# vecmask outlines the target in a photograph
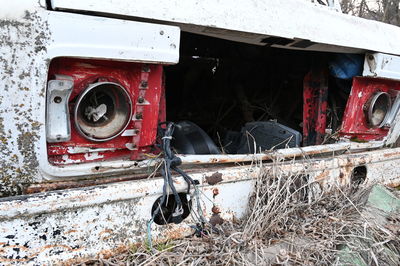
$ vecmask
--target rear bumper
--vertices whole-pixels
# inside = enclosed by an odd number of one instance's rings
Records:
[[[141,242],[145,239],[147,222],[151,217],[151,208],[156,199],[161,195],[163,180],[159,178],[151,178],[76,189],[64,190],[0,199],[0,261],[4,263],[19,263],[23,262],[44,263],[71,262],[106,254],[114,249],[127,247],[130,243]],[[382,183],[393,186],[400,185],[400,171],[397,166],[400,162],[400,148],[394,148],[351,154],[334,155],[320,158],[285,161],[277,159],[273,162],[265,163],[256,160],[249,165],[211,168],[199,168],[190,176],[194,179],[198,180],[202,191],[203,211],[208,220],[212,215],[212,207],[217,206],[222,213],[218,214],[225,220],[240,218],[245,216],[249,198],[257,175],[272,174],[276,167],[288,175],[301,174],[309,177],[310,182],[316,181],[324,187],[344,185],[350,182],[354,168],[361,166],[366,168],[366,183]],[[183,237],[191,232],[190,226],[193,222],[189,216],[182,224],[163,226],[152,224],[153,237],[165,239]],[[175,177],[174,182],[178,190],[184,192],[187,185],[181,177]],[[211,186],[207,181],[216,172],[223,179]]]

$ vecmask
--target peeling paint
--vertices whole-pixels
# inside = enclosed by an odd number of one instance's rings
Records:
[[[84,155],[85,159],[88,160],[94,160],[104,158],[104,155],[101,155],[97,152],[91,152],[93,153],[88,153]]]
[[[88,147],[68,147],[67,152],[70,154],[88,153],[90,153],[97,152],[95,153],[106,151],[114,151],[117,149],[115,148],[96,148],[96,149]]]
[[[151,217],[151,208],[162,192],[163,178],[152,178],[76,189],[72,189],[0,199],[0,263],[23,263],[52,264],[83,261],[84,259],[110,255],[115,248],[125,249],[132,243],[140,243],[146,238],[147,222]],[[248,203],[256,178],[260,175],[269,175],[278,170],[285,173],[307,175],[310,182],[316,181],[324,187],[329,187],[350,182],[352,170],[361,165],[367,168],[367,182],[374,183],[378,182],[395,185],[400,183],[397,166],[400,162],[400,148],[396,148],[352,154],[345,154],[328,158],[322,158],[310,160],[274,162],[261,165],[224,167],[218,169],[218,173],[225,178],[215,185],[208,185],[205,177],[215,174],[215,170],[200,169],[190,174],[193,179],[199,180],[202,198],[202,209],[206,219],[215,226],[229,220],[241,219],[246,213]],[[159,240],[183,237],[192,233],[190,226],[196,223],[189,216],[183,223],[163,226],[152,224],[152,235],[155,241]],[[178,192],[187,192],[187,186],[182,177],[173,177]],[[387,169],[384,173],[381,169]]]
[[[82,161],[78,159],[77,160],[71,159],[70,159],[68,155],[62,155],[62,159],[65,164],[68,164],[81,163]]]
[[[65,12],[57,12],[46,10],[43,1],[20,0],[17,4],[6,5],[0,11],[0,68],[2,72],[0,79],[0,86],[3,90],[0,97],[0,197],[16,195],[21,194],[29,184],[66,178],[77,178],[97,177],[117,173],[126,174],[126,160],[112,161],[114,167],[106,167],[81,163],[77,161],[70,167],[63,165],[55,167],[49,164],[45,137],[45,99],[47,78],[49,66],[52,59],[59,57],[92,58],[128,61],[138,61],[146,63],[177,63],[179,56],[179,49],[172,51],[169,47],[171,41],[179,43],[180,30],[177,26],[161,25],[116,19],[96,17]],[[143,32],[143,34],[121,36],[116,29],[123,31]],[[90,158],[99,158],[98,150],[93,150]],[[97,167],[103,169],[107,168],[108,172],[91,171]],[[155,48],[150,54],[148,49],[150,44],[154,44]],[[167,34],[161,37],[160,30]],[[103,34],[106,29],[107,33]]]
[[[52,56],[56,57],[59,43],[51,43],[52,33],[47,22],[48,11],[28,0],[24,0],[0,10],[0,65],[3,75],[0,79],[0,85],[3,89],[0,100],[0,197],[18,195],[25,191],[38,192],[48,189],[66,189],[46,193],[0,198],[0,263],[22,263],[51,264],[72,262],[91,257],[109,256],[117,248],[123,249],[133,242],[141,242],[146,235],[148,221],[151,217],[151,208],[156,199],[161,196],[163,179],[157,178],[137,180],[131,175],[132,170],[143,170],[150,162],[116,162],[81,165],[76,165],[72,170],[61,167],[51,169],[53,175],[39,171],[39,161],[46,162],[45,121],[45,92],[48,67]],[[382,148],[383,143],[348,143],[281,150],[266,154],[246,155],[181,156],[183,164],[222,163],[246,162],[278,159],[278,163],[267,162],[262,165],[226,166],[211,170],[204,167],[190,175],[199,182],[206,199],[202,210],[212,225],[222,224],[225,220],[242,217],[246,212],[247,203],[256,177],[261,174],[271,174],[275,167],[292,174],[302,174],[324,186],[349,183],[354,168],[361,165],[367,168],[366,182],[380,182],[392,185],[400,184],[399,177],[400,149],[384,149],[367,152],[358,152],[364,150]],[[155,239],[182,237],[190,231],[189,225],[193,222],[189,217],[183,224],[163,226],[152,225]],[[41,183],[46,178],[73,178],[89,174],[97,174],[100,181],[86,180],[80,182],[68,180],[63,183]],[[167,54],[155,55],[144,52],[145,61],[154,62],[160,58],[170,63],[177,62],[178,52],[172,53],[169,48]],[[110,50],[108,57],[115,59],[118,55],[128,57],[116,59],[129,60],[138,53],[130,47]],[[54,20],[63,18],[76,22],[77,17],[105,22],[104,18],[53,12]],[[85,42],[80,49],[74,56],[86,56],[93,49]],[[179,192],[186,192],[186,182],[181,178],[173,178]],[[310,156],[327,152],[332,156],[303,160],[305,155]],[[175,39],[179,39],[179,28],[160,25],[175,34]],[[101,158],[97,150],[90,150],[87,159]],[[85,148],[75,147],[69,153],[78,153]],[[103,58],[101,49],[91,57]],[[297,160],[280,162],[281,158],[296,158]],[[140,25],[154,30],[158,26]],[[62,30],[57,37],[65,41]],[[111,24],[121,20],[107,20]],[[147,178],[148,174],[142,174],[139,178]],[[338,150],[345,155],[336,156]],[[146,47],[147,43],[142,41],[141,46]],[[118,171],[120,175],[110,177]],[[64,44],[70,44],[68,37]],[[349,151],[359,151],[353,155]],[[33,188],[32,183],[40,185]],[[84,188],[72,188],[80,185]],[[73,164],[81,162],[72,160]]]
[[[0,86],[5,88],[0,97],[0,188],[0,197],[18,194],[35,179],[39,179],[38,172],[38,163],[37,152],[38,144],[43,134],[43,118],[43,92],[45,85],[47,65],[44,59],[49,33],[46,21],[40,16],[40,12],[27,1],[21,1],[12,15],[9,8],[1,10],[0,33],[0,67],[3,71],[3,75],[0,80]]]

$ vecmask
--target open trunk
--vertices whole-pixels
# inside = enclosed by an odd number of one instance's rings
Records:
[[[340,14],[330,9],[299,1],[184,1],[102,1],[52,0],[44,7],[42,2],[25,1],[18,5],[20,14],[9,8],[2,14],[0,32],[6,41],[0,49],[3,58],[0,62],[6,70],[0,81],[0,130],[5,137],[1,140],[0,219],[0,262],[5,263],[72,263],[88,257],[101,256],[117,248],[143,241],[150,230],[154,239],[169,239],[189,235],[197,221],[189,213],[194,207],[206,223],[232,221],[245,217],[256,182],[266,175],[274,179],[277,168],[285,176],[299,176],[316,189],[341,185],[378,182],[394,186],[399,185],[400,148],[395,147],[400,131],[400,61],[399,28]],[[169,224],[161,225],[164,218],[153,214],[163,197],[169,199],[164,208]],[[166,177],[165,172],[172,160],[192,178],[192,182],[180,172]],[[171,140],[176,157],[166,156],[168,150],[159,147],[164,140]],[[173,136],[166,135],[162,129],[166,121],[175,123]],[[176,212],[180,218],[172,221]]]
[[[339,80],[328,74],[328,65],[335,60],[337,55],[333,53],[291,50],[273,48],[268,45],[260,46],[230,41],[188,33],[182,33],[180,61],[177,65],[165,67],[167,120],[176,122],[181,121],[191,121],[204,130],[222,153],[240,154],[251,153],[280,148],[294,147],[333,142],[329,137],[338,130],[351,86],[351,80]],[[322,140],[303,140],[302,135],[307,138],[310,132],[303,130],[303,98],[304,78],[313,70],[323,74],[320,80],[316,80],[326,91],[322,101],[329,104],[324,107],[326,111],[326,132],[321,133]],[[176,145],[184,151],[191,149],[180,142]],[[198,147],[199,153],[207,153],[207,150],[200,151],[202,147]],[[260,143],[254,149],[254,142]],[[305,118],[312,119],[311,115]]]

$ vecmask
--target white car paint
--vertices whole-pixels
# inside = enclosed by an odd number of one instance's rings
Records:
[[[260,44],[268,35],[296,40],[309,40],[317,44],[306,49],[315,50],[346,52],[362,52],[367,50],[391,54],[400,54],[400,29],[394,26],[370,20],[363,19],[340,13],[320,5],[302,0],[270,0],[266,1],[248,0],[238,0],[234,1],[226,0],[205,0],[201,1],[193,0],[149,0],[145,1],[137,0],[130,1],[120,0],[52,0],[52,7],[56,10],[62,10],[79,12],[88,11],[109,16],[125,16],[134,20],[138,18],[150,21],[164,22],[180,26],[182,30],[223,38],[251,43]],[[293,48],[290,43],[286,48]]]
[[[179,27],[45,10],[45,1],[19,0],[2,6],[1,12],[0,42],[0,67],[3,71],[0,80],[0,156],[1,196],[17,194],[20,186],[63,178],[84,177],[91,174],[108,176],[120,173],[128,174],[133,170],[151,162],[145,161],[136,166],[133,162],[121,161],[63,167],[50,166],[47,161],[45,133],[45,92],[49,62],[55,57],[64,56],[172,64],[179,60]],[[129,246],[130,242],[141,242],[146,235],[146,223],[150,217],[152,204],[161,194],[162,180],[156,178],[12,197],[0,198],[0,264],[49,264],[66,263],[103,255],[119,247]],[[172,1],[95,1],[57,0],[52,3],[59,9],[69,10],[76,9],[146,18],[153,21],[159,19],[200,33],[257,43],[266,36],[272,35],[288,38],[309,39],[318,43],[318,49],[359,52],[367,49],[399,54],[399,29],[394,27],[341,15],[328,9],[297,1],[239,1],[234,3],[225,1],[182,2]],[[256,177],[273,169],[274,163],[257,164],[265,156],[277,159],[297,157],[301,159],[287,162],[280,161],[279,168],[288,173],[309,175],[310,182],[319,181],[323,185],[331,186],[350,183],[353,169],[359,165],[367,168],[367,181],[399,185],[400,148],[380,149],[386,144],[391,144],[399,137],[400,119],[398,115],[386,142],[356,143],[345,143],[281,150],[269,155],[217,156],[181,156],[186,164],[214,162],[228,160],[244,162],[254,161],[256,164],[238,167],[221,167],[215,170],[205,168],[190,175],[199,182],[204,194],[203,212],[209,219],[213,205],[219,206],[224,219],[240,218],[245,214],[248,201]],[[165,227],[152,225],[155,238],[179,237],[187,233],[193,221],[189,219],[182,224]],[[222,182],[215,185],[206,185],[205,178],[216,172],[222,175]],[[184,192],[186,187],[182,179],[174,176],[174,181],[179,191]],[[310,158],[311,154],[324,151],[329,155],[323,158]],[[96,166],[106,169],[100,173],[92,172]],[[216,187],[220,194],[209,202]]]

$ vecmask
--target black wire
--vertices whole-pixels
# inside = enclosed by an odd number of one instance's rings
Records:
[[[171,149],[170,144],[175,126],[173,123],[169,123],[167,126],[164,136],[162,140],[164,155],[165,168],[162,169],[162,173],[166,180],[168,180],[168,184],[170,187],[174,195],[177,204],[177,208],[182,208],[182,203],[180,198],[173,183],[171,172],[171,166],[172,166],[178,163],[176,159],[177,157],[172,153]]]
[[[175,124],[171,122],[169,123],[163,122],[165,123],[160,123],[159,132],[159,136],[161,136],[161,148],[164,154],[164,167],[161,168],[161,173],[164,179],[163,191],[163,195],[159,205],[153,214],[153,219],[159,212],[161,208],[165,203],[167,196],[167,185],[170,188],[174,196],[176,203],[176,207],[173,213],[178,214],[177,216],[183,215],[179,211],[183,210],[183,205],[178,193],[173,182],[172,177],[171,170],[175,171],[182,176],[187,183],[188,187],[187,192],[188,194],[190,191],[191,185],[196,185],[197,183],[188,175],[182,170],[178,166],[182,163],[181,159],[174,154],[171,148],[171,143],[173,132],[174,132]],[[166,124],[166,128],[164,129],[160,126]],[[177,221],[179,222],[181,218],[177,217]]]

